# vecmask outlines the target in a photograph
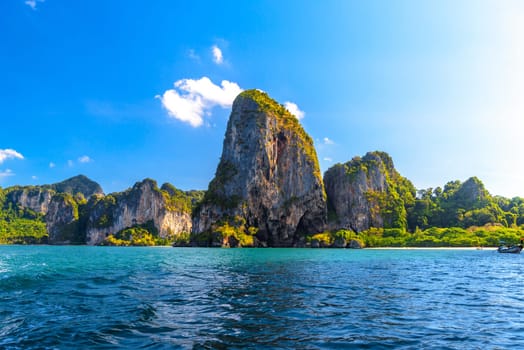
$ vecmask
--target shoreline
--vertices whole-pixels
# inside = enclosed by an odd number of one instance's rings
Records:
[[[372,247],[368,248],[364,248],[364,249],[371,250],[497,250],[497,247]]]
[[[308,247],[240,247],[236,248],[220,247],[188,247],[180,246],[174,247],[170,245],[144,246],[116,246],[90,245],[80,244],[76,245],[72,244],[57,245],[47,244],[18,244],[0,243],[0,246],[46,246],[55,247],[72,246],[79,247],[77,246],[92,247],[131,248],[135,247],[154,248],[200,248],[223,249],[269,249],[273,248],[277,249],[281,248],[286,249],[329,249],[327,250],[333,249],[337,250],[341,249],[354,250],[497,250],[497,247],[445,247],[447,246],[439,247],[366,247],[358,249],[346,248],[320,247],[316,248]]]

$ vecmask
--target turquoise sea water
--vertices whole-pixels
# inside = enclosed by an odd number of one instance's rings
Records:
[[[336,348],[481,349],[524,348],[524,255],[504,255],[491,251],[408,250],[254,249],[144,248],[21,246],[0,246],[0,348],[13,349],[82,349],[143,348],[152,349],[193,348],[197,349],[268,348],[332,349]]]

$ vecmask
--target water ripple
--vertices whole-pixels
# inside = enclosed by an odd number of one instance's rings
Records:
[[[502,256],[491,251],[373,251],[289,249],[184,249],[74,247],[31,247],[1,246],[0,254],[0,348],[15,349],[123,348],[166,349],[296,348],[307,349],[416,349],[425,348],[454,349],[461,348],[474,349],[524,347],[522,313],[524,309],[522,256]]]

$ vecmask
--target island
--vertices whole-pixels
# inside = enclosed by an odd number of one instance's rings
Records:
[[[442,187],[418,189],[395,169],[392,158],[385,152],[375,151],[330,167],[322,177],[313,140],[305,131],[297,118],[265,92],[255,89],[242,92],[234,101],[225,136],[222,153],[215,175],[206,190],[183,191],[168,183],[159,187],[153,179],[143,179],[124,192],[105,194],[99,184],[83,175],[77,176],[56,184],[0,188],[0,244],[72,244],[132,246],[164,245],[218,247],[322,247],[329,248],[398,247],[457,247],[498,246],[500,241],[517,242],[524,236],[524,199],[492,196],[477,177],[472,177],[464,181],[450,181]]]

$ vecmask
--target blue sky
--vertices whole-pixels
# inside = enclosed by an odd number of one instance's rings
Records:
[[[232,96],[242,89],[260,88],[282,103],[293,102],[303,114],[301,122],[308,133],[314,138],[322,170],[377,149],[390,153],[398,170],[419,188],[442,186],[448,181],[478,176],[493,195],[524,196],[524,163],[522,159],[524,122],[524,3],[517,1],[213,1],[188,1],[6,0],[0,2],[0,186],[52,183],[82,173],[99,182],[106,192],[121,191],[147,176],[183,189],[205,189],[212,178],[220,156]]]

